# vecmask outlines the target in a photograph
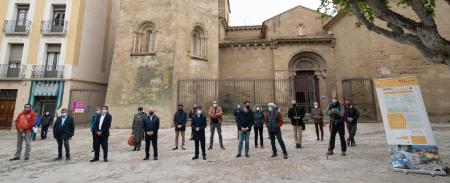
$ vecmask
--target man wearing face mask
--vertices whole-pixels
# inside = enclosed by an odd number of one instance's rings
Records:
[[[112,121],[112,117],[109,113],[108,110],[108,106],[103,106],[101,111],[101,115],[97,116],[94,127],[95,128],[94,130],[96,134],[95,139],[95,146],[94,151],[95,149],[95,155],[94,159],[90,160],[90,162],[94,162],[99,161],[100,147],[100,145],[103,150],[103,156],[104,162],[108,162],[108,139],[110,134],[109,131]]]
[[[151,109],[150,107],[147,119],[144,123],[145,140],[146,144],[145,151],[146,157],[142,160],[148,160],[150,155],[149,151],[150,147],[150,142],[153,148],[153,156],[154,160],[158,160],[158,148],[157,144],[158,136],[158,131],[160,126],[160,122],[159,117],[155,115],[155,111],[152,107]]]
[[[284,159],[288,159],[288,156],[284,141],[283,142],[281,131],[281,126],[283,125],[283,121],[281,112],[278,111],[275,104],[273,103],[269,103],[268,106],[268,111],[265,116],[265,125],[268,129],[272,148],[272,158],[277,157],[277,151],[275,142],[275,138],[277,139],[284,155]]]
[[[289,108],[288,113],[288,117],[289,119],[290,117],[293,128],[294,133],[294,137],[296,144],[296,148],[302,148],[302,132],[305,128],[305,123],[304,125],[303,119],[305,116],[305,112],[304,108],[297,105],[295,100],[293,100],[292,103],[292,107]]]
[[[319,105],[316,101],[314,104],[314,109],[312,109],[311,114],[311,119],[315,126],[315,128],[317,139],[315,140],[319,141],[319,140],[323,141],[323,134],[324,136],[323,127],[324,124],[323,119],[323,113],[321,109],[320,110]],[[320,139],[319,136],[319,127],[320,129]]]
[[[345,126],[343,118],[344,116],[344,109],[343,109],[338,101],[336,96],[333,96],[332,103],[330,103],[327,107],[326,111],[326,115],[330,116],[330,138],[328,150],[327,155],[334,155],[333,151],[335,146],[335,138],[337,133],[339,133],[340,140],[341,144],[341,156],[345,156],[346,149],[345,130]]]
[[[101,115],[101,109],[100,107],[96,107],[96,109],[92,117],[91,116],[90,128],[91,126],[91,131],[93,139],[92,144],[92,151],[90,152],[94,152],[95,150],[95,141],[97,134],[96,136],[95,125],[97,117]]]
[[[263,141],[263,130],[265,118],[264,113],[263,113],[260,105],[256,105],[256,108],[254,114],[254,125],[255,143],[255,148],[258,148],[258,136],[259,134],[260,143],[260,147],[263,148],[264,148]]]
[[[359,112],[357,108],[353,106],[352,102],[350,100],[346,100],[345,105],[345,119],[347,127],[348,133],[349,133],[349,137],[347,140],[347,145],[350,146],[356,146],[355,140],[354,137],[356,133],[357,127],[357,121],[360,115]]]
[[[42,122],[41,135],[41,139],[45,139],[47,138],[48,128],[52,122],[53,119],[52,118],[50,115],[51,114],[47,111],[42,119],[42,120],[41,124]]]
[[[175,112],[174,118],[175,134],[176,132],[175,139],[175,148],[171,149],[173,150],[177,150],[178,148],[178,140],[181,133],[181,141],[182,139],[181,148],[183,150],[185,150],[184,146],[185,144],[185,133],[186,129],[187,117],[188,116],[186,112],[184,112],[183,107],[184,106],[180,104],[179,106],[178,104],[178,108],[177,112]]]
[[[75,128],[74,121],[72,117],[68,115],[67,110],[65,108],[61,110],[61,116],[57,118],[57,119],[53,127],[53,133],[54,137],[57,141],[58,145],[58,157],[54,159],[56,160],[54,161],[62,160],[62,146],[64,145],[65,150],[66,154],[66,161],[70,160],[70,153],[69,140],[74,136],[74,132]]]
[[[194,130],[193,136],[195,143],[195,156],[191,159],[194,160],[199,158],[199,146],[201,146],[203,160],[206,160],[205,141],[205,129],[207,126],[207,118],[202,112],[202,107],[198,105],[196,113],[193,117],[192,120],[192,127]]]
[[[238,115],[238,127],[240,131],[239,137],[238,150],[237,158],[241,157],[241,154],[244,141],[245,141],[245,155],[248,159],[249,155],[249,138],[252,126],[253,126],[254,120],[254,114],[250,107],[250,102],[245,100],[244,104],[247,105],[243,109]]]
[[[219,143],[222,149],[225,150],[225,147],[223,146],[222,133],[221,125],[222,119],[222,109],[219,105],[218,107],[217,101],[213,101],[213,105],[209,110],[208,114],[210,122],[211,135],[210,138],[210,145],[208,149],[209,150],[211,150],[213,148],[214,136],[215,130],[216,128],[218,133],[219,139]]]

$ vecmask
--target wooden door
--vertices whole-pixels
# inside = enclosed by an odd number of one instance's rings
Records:
[[[15,100],[0,100],[0,128],[7,129],[7,128],[11,128],[12,123],[14,118]]]

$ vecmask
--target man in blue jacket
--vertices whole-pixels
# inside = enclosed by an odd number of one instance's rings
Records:
[[[151,142],[153,149],[153,154],[154,160],[157,160],[158,158],[157,142],[159,126],[160,126],[160,122],[159,117],[155,115],[155,111],[152,107],[149,110],[148,116],[146,121],[144,121],[145,142],[146,143],[145,150],[146,157],[142,160],[148,160],[150,155],[149,151],[150,145]]]
[[[70,155],[69,140],[74,136],[74,132],[75,128],[74,121],[72,117],[68,115],[67,111],[64,107],[61,111],[61,116],[57,118],[56,122],[53,126],[53,133],[54,137],[57,141],[58,145],[58,157],[54,159],[57,161],[62,160],[62,148],[63,144],[64,144],[66,155],[66,161],[70,160]]]

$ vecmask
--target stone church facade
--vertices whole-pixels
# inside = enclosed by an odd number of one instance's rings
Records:
[[[184,104],[186,109],[190,109],[193,103],[198,103],[204,106],[204,112],[215,99],[221,104],[229,103],[231,107],[239,102],[236,92],[254,103],[264,104],[268,101],[275,101],[286,109],[293,98],[308,107],[315,101],[319,101],[321,106],[325,106],[334,91],[340,99],[347,98],[360,102],[361,107],[368,113],[368,120],[380,120],[371,79],[414,75],[418,76],[428,113],[433,116],[448,116],[450,109],[450,98],[445,95],[450,92],[450,72],[447,66],[429,64],[415,48],[396,43],[388,39],[370,32],[364,28],[355,28],[355,17],[338,15],[326,21],[317,20],[319,14],[315,11],[304,7],[298,6],[264,21],[262,25],[242,26],[229,26],[230,5],[228,0],[176,0],[121,0],[117,27],[115,51],[111,69],[106,100],[114,117],[114,127],[130,127],[132,117],[138,106],[155,107],[165,127],[169,127],[172,121],[172,116],[177,104]],[[437,22],[441,34],[450,38],[450,21],[443,18],[450,10],[447,6],[437,6]],[[272,98],[263,98],[266,93],[273,93]],[[250,84],[240,86],[244,81]],[[234,83],[234,91],[231,87],[230,83]],[[230,95],[237,99],[231,101]],[[240,87],[237,91],[236,82]]]

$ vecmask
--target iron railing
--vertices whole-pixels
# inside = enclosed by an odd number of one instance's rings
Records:
[[[26,65],[22,65],[4,64],[0,64],[0,79],[15,78],[23,78],[25,77]]]
[[[63,78],[64,74],[64,65],[34,65],[33,64],[31,77],[34,78]]]
[[[343,94],[344,99],[348,99],[352,101],[353,105],[356,106],[360,113],[360,119],[364,121],[377,121],[377,116],[375,98],[373,83],[372,79],[368,78],[350,78],[342,80]]]
[[[259,103],[265,110],[268,103],[275,103],[279,106],[282,113],[286,114],[288,109],[291,105],[291,101],[295,98],[293,87],[294,83],[293,80],[287,78],[283,79],[263,79],[241,78],[213,78],[193,78],[191,79],[179,79],[177,82],[177,103],[185,106],[190,109],[195,104],[203,106],[203,110],[206,111],[212,106],[212,101],[217,100],[223,110],[225,120],[234,120],[233,112],[237,105],[242,103],[246,100],[250,101],[252,106]],[[313,105],[313,103],[308,105]]]
[[[30,33],[31,21],[27,20],[25,20],[24,25],[18,25],[18,24],[17,20],[5,20],[3,26],[3,32],[6,33]]]
[[[62,21],[48,20],[46,21],[42,21],[41,24],[41,32],[44,33],[67,33],[67,29],[68,21]]]

